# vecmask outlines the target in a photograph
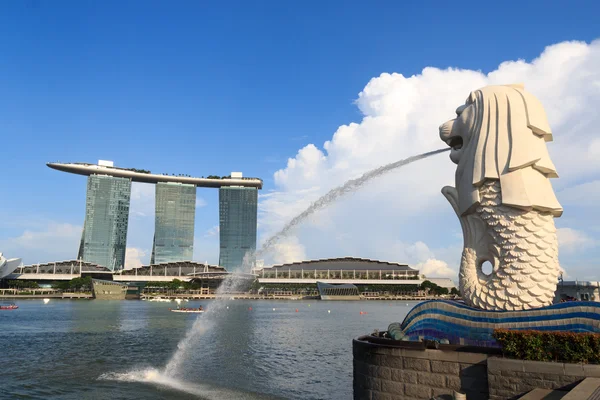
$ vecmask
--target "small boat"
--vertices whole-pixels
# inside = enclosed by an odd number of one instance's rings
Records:
[[[175,309],[168,309],[172,312],[183,313],[204,313],[204,311],[203,307],[195,308],[183,308],[179,307]]]
[[[0,310],[11,310],[18,309],[18,306],[14,304],[10,304],[8,305],[0,305]]]

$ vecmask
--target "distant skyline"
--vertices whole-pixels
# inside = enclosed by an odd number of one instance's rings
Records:
[[[437,126],[449,118],[471,90],[488,84],[522,82],[545,105],[555,139],[548,147],[561,178],[552,182],[566,213],[558,221],[561,264],[570,279],[600,279],[600,214],[597,210],[600,198],[600,115],[600,45],[596,19],[600,8],[596,2],[524,2],[404,5],[397,2],[256,2],[128,1],[122,2],[28,1],[0,3],[0,142],[3,156],[0,171],[0,250],[8,257],[21,257],[26,264],[76,258],[85,214],[86,177],[56,172],[44,165],[51,161],[96,163],[100,159],[115,161],[115,166],[194,176],[227,175],[234,170],[265,180],[259,195],[259,244],[330,188],[379,165],[446,146],[438,139]],[[456,278],[462,243],[459,224],[439,190],[453,180],[454,166],[444,154],[397,171],[315,215],[277,248],[266,262],[349,256],[408,263],[428,274]],[[130,266],[149,263],[154,229],[154,185],[133,183],[126,258]],[[197,189],[194,260],[218,263],[218,191]]]

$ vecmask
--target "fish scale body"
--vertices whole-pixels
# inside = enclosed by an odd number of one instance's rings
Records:
[[[485,224],[485,232],[481,232],[487,245],[487,250],[484,255],[478,254],[476,249],[466,244],[462,258],[459,278],[465,302],[470,305],[488,310],[516,310],[536,308],[552,304],[557,286],[559,271],[557,234],[552,214],[535,210],[523,210],[503,205],[499,180],[488,180],[480,187],[479,192],[481,201],[471,218],[480,218]],[[480,264],[487,259],[494,265],[492,273],[487,275],[482,272]]]

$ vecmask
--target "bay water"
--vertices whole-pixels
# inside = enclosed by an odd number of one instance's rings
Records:
[[[0,311],[0,398],[47,399],[283,399],[352,399],[352,339],[377,329],[384,331],[391,322],[400,322],[416,302],[356,301],[257,301],[235,300],[220,308],[221,317],[203,326],[203,314],[186,314],[169,312],[177,304],[140,301],[112,301],[52,300],[46,305],[40,300],[21,300],[17,311]],[[178,346],[192,327],[202,330],[193,344],[186,346],[174,374],[164,374],[165,367],[177,352]],[[203,306],[209,310],[213,301],[191,301],[181,304],[187,307]]]

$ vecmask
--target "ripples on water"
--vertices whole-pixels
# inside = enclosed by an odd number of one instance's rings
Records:
[[[383,330],[393,321],[400,321],[414,304],[377,302],[233,301],[219,312],[227,314],[207,325],[202,321],[203,315],[170,313],[167,309],[175,305],[138,301],[52,301],[48,304],[32,301],[18,301],[19,310],[0,312],[0,365],[2,369],[0,398],[119,399],[253,399],[276,398],[305,399],[347,399],[352,397],[352,338],[378,329]],[[176,374],[165,373],[165,366],[175,353],[178,345],[198,317],[197,328],[206,331],[188,347]],[[211,306],[210,301],[186,303],[188,307]],[[368,311],[364,316],[358,311]]]

